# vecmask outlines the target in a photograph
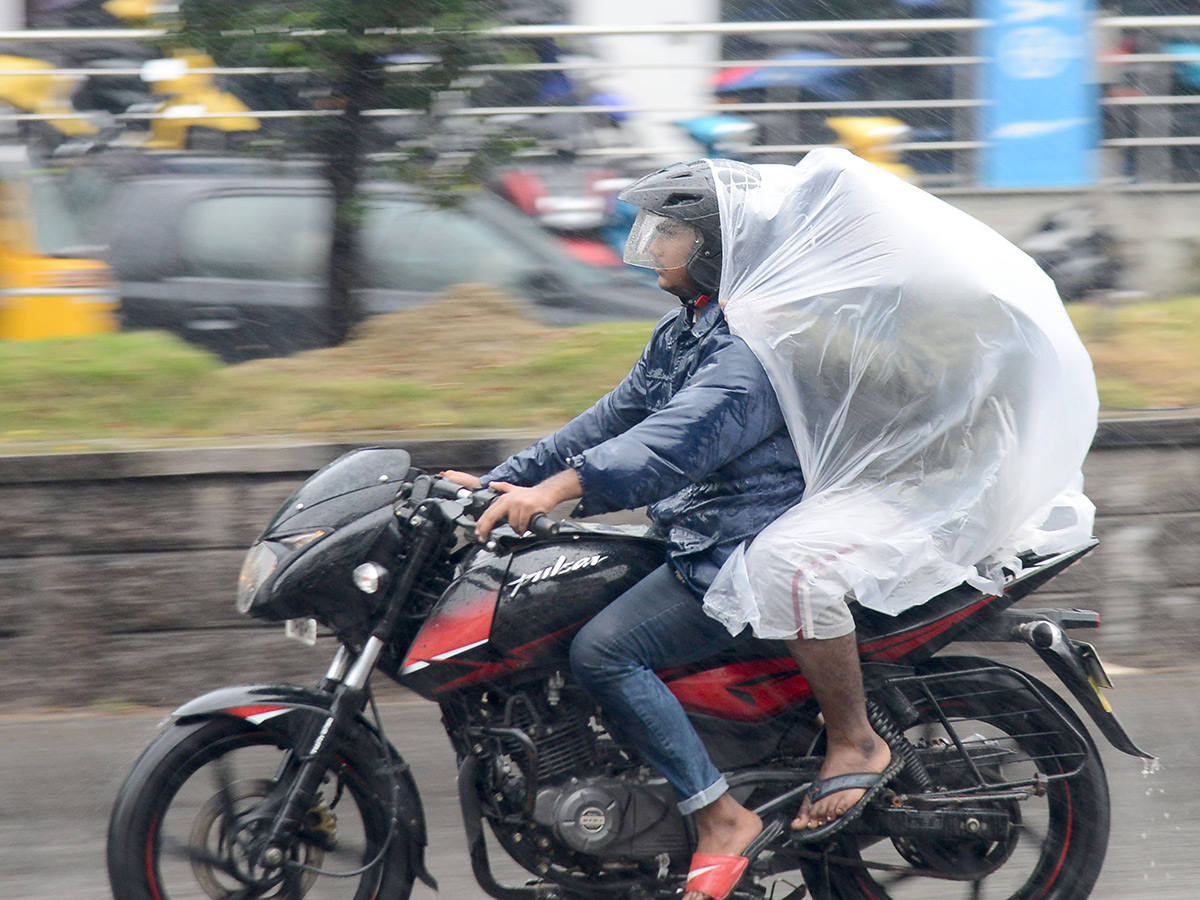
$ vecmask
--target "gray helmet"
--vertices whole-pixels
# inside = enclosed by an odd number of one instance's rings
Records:
[[[698,251],[687,265],[688,276],[706,293],[715,293],[719,287],[722,259],[722,244],[717,196],[712,172],[707,160],[698,160],[687,164],[677,163],[639,179],[619,192],[618,199],[654,213],[688,223],[697,229],[702,238]]]

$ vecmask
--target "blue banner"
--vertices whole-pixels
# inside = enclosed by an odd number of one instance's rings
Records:
[[[982,98],[990,104],[982,112],[983,132],[982,177],[985,187],[1058,187],[1088,185],[1096,179],[1100,120],[1099,93],[1094,74],[1094,50],[1092,36],[1094,0],[979,0],[981,18],[991,20],[983,39],[983,55],[988,58],[982,78]]]

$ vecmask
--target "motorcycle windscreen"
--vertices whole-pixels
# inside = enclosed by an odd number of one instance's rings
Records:
[[[392,502],[411,467],[411,457],[406,450],[395,448],[363,448],[346,453],[313,474],[286,500],[263,532],[268,535],[300,527],[308,521],[335,528],[360,518],[363,514]]]
[[[965,580],[988,592],[999,590],[1002,564],[1014,565],[1018,551],[1054,552],[1090,538],[1093,508],[1081,491],[1080,469],[1097,425],[1098,399],[1091,362],[1049,278],[1021,251],[991,229],[928,193],[840,149],[811,151],[796,167],[711,160],[720,202],[724,255],[720,295],[732,331],[746,339],[766,368],[779,397],[808,485],[804,499],[728,561],[706,599],[707,610],[735,631],[749,623],[760,637],[785,638],[807,631],[812,597],[851,597],[867,608],[895,614]]]

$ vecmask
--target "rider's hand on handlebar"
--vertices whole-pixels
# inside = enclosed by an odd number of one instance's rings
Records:
[[[503,482],[491,482],[488,487],[501,494],[478,519],[476,525],[476,535],[480,541],[487,541],[493,528],[502,520],[507,519],[511,527],[519,534],[527,530],[531,518],[538,513],[548,513],[560,503],[582,497],[582,488],[575,469],[567,469],[532,487],[522,487]]]

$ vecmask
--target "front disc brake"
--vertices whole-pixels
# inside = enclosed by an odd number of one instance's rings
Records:
[[[253,896],[266,897],[271,889],[282,885],[283,875],[280,869],[268,869],[254,864],[260,834],[269,824],[269,818],[258,815],[259,806],[277,787],[276,783],[266,779],[250,779],[224,785],[200,807],[191,831],[188,848],[192,871],[198,884],[212,900],[224,900],[253,885],[261,890]],[[336,839],[333,814],[323,805],[314,808],[306,818],[306,839],[314,830],[319,835],[298,845],[291,853],[291,862],[318,869],[324,860],[325,849],[331,848]],[[304,870],[296,881],[301,896],[309,891],[318,873]]]

